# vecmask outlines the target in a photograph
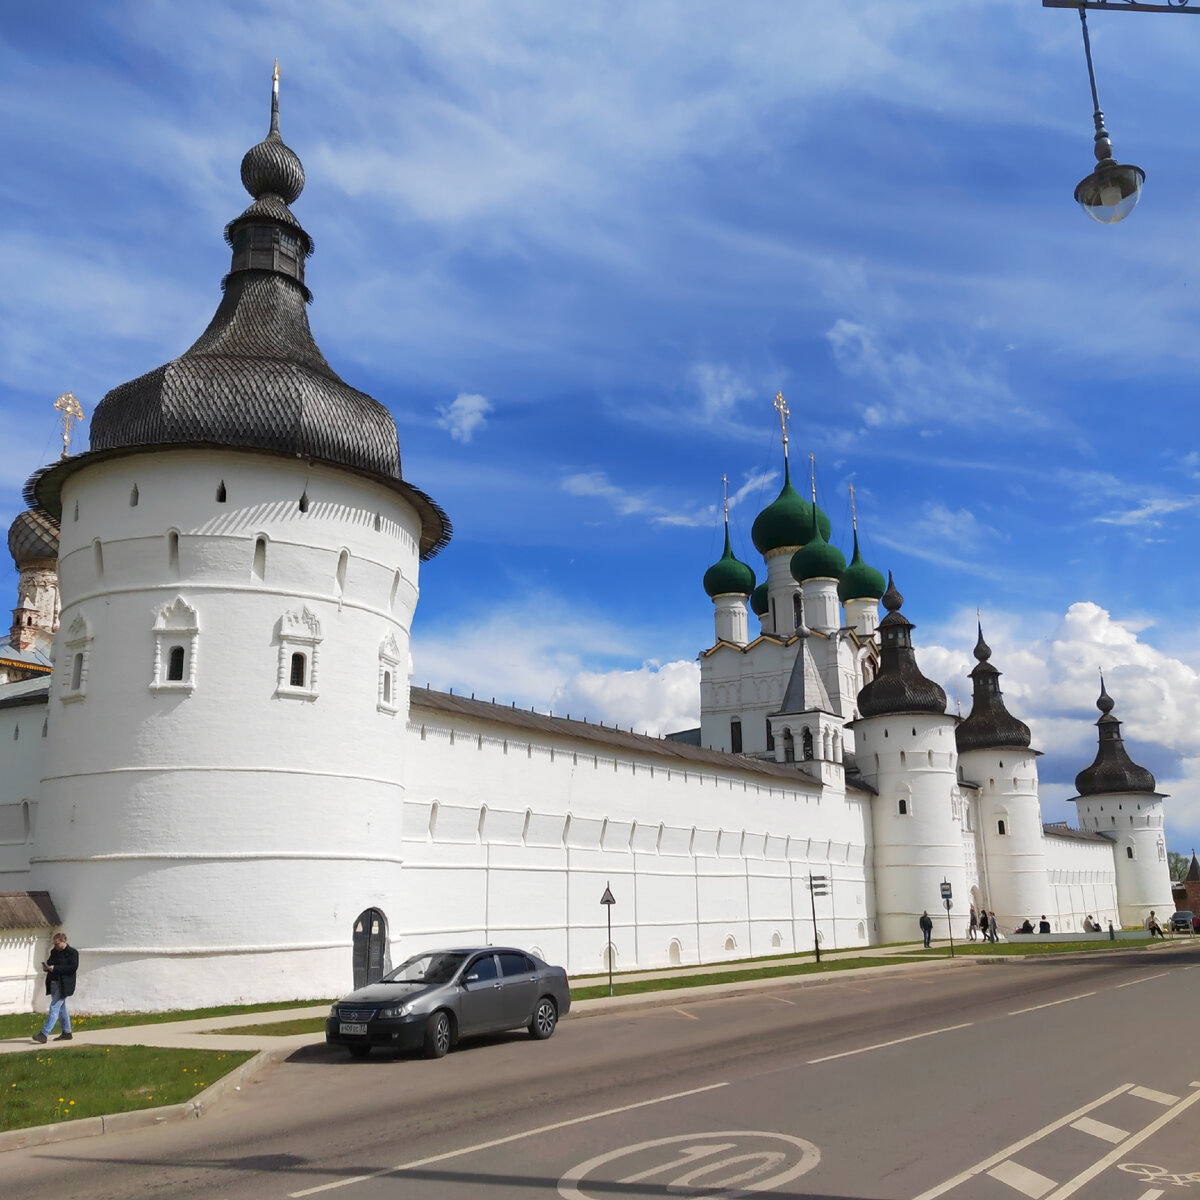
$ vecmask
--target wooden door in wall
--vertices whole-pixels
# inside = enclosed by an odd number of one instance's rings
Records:
[[[370,908],[361,913],[355,922],[353,936],[353,976],[355,989],[366,986],[379,980],[386,971],[387,939],[386,928],[386,918],[380,909]]]

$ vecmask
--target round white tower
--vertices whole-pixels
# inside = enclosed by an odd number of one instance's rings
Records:
[[[872,800],[873,859],[878,940],[884,942],[913,940],[919,935],[918,920],[924,910],[934,919],[935,936],[945,931],[945,909],[941,907],[940,884],[950,883],[955,906],[951,919],[965,909],[967,893],[961,818],[955,807],[956,761],[953,718],[945,712],[945,692],[920,672],[911,643],[912,625],[900,611],[903,601],[890,576],[882,601],[888,613],[880,624],[881,658],[879,673],[858,694],[859,719],[853,723],[858,769],[878,793]]]
[[[1103,834],[1114,842],[1118,908],[1122,926],[1142,925],[1152,909],[1161,921],[1174,910],[1166,848],[1163,804],[1166,795],[1155,792],[1154,774],[1132,762],[1124,746],[1120,731],[1121,722],[1111,714],[1115,703],[1106,691],[1102,678],[1097,707],[1102,714],[1098,720],[1098,748],[1094,763],[1076,776],[1077,795],[1075,802],[1081,829]]]
[[[244,156],[241,176],[254,201],[225,231],[234,254],[219,310],[198,342],[178,359],[108,393],[93,415],[90,452],[63,461],[29,481],[28,498],[62,523],[60,566],[62,602],[34,871],[39,886],[49,890],[81,953],[82,993],[92,1011],[333,995],[352,985],[355,952],[386,958],[386,922],[398,914],[409,633],[417,598],[418,565],[448,541],[449,524],[434,502],[402,479],[395,423],[381,404],[345,384],[326,363],[308,329],[304,264],[313,244],[288,207],[303,187],[303,168],[279,136],[276,91],[268,137]],[[356,924],[379,931],[373,948],[353,936]]]
[[[1030,749],[1030,728],[1007,712],[999,685],[1000,672],[990,663],[991,650],[984,641],[981,626],[974,654],[978,663],[971,673],[974,692],[972,711],[958,726],[955,733],[962,778],[979,786],[976,850],[985,907],[996,913],[999,928],[1007,933],[1029,918],[1035,927],[1044,915],[1053,922],[1053,902],[1046,867],[1045,843],[1038,793],[1037,751]]]

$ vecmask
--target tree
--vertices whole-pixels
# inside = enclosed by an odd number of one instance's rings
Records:
[[[1191,857],[1168,849],[1167,856],[1170,876],[1172,880],[1182,880],[1186,874],[1190,865]]]

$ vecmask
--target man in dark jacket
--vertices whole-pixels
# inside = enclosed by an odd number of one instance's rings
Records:
[[[924,911],[919,921],[919,926],[922,932],[924,945],[925,948],[930,948],[933,923],[927,911]]]
[[[59,931],[53,936],[53,947],[47,959],[42,965],[46,980],[46,992],[50,997],[49,1013],[42,1030],[32,1038],[36,1043],[45,1043],[57,1023],[61,1018],[61,1032],[55,1040],[72,1040],[70,1019],[66,1004],[67,998],[74,994],[79,959],[78,951],[69,945],[65,932]]]

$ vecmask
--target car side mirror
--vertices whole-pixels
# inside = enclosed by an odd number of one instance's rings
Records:
[[[467,983],[473,983],[479,981],[479,974],[471,974],[466,976],[464,982]]]

